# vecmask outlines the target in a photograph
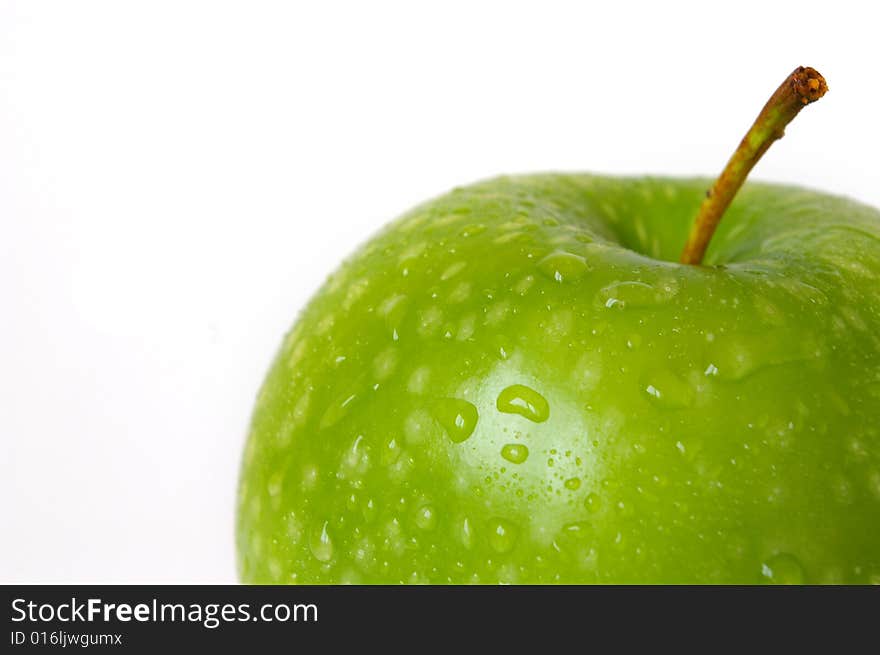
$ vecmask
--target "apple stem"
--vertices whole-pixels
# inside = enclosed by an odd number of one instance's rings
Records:
[[[701,204],[680,258],[682,264],[700,265],[709,243],[723,215],[751,170],[773,143],[784,135],[784,130],[804,106],[822,97],[828,89],[825,80],[815,69],[808,67],[798,67],[782,83],[767,102]]]

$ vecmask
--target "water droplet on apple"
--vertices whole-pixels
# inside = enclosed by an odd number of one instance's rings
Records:
[[[503,446],[501,450],[501,456],[508,461],[515,464],[521,464],[527,460],[529,453],[528,448],[522,444],[511,443]]]
[[[565,480],[564,484],[565,488],[574,491],[580,488],[581,484],[580,478],[575,477]]]
[[[806,577],[803,566],[799,560],[792,554],[783,552],[774,555],[761,564],[761,574],[762,582],[771,584],[790,585],[800,585],[805,583]]]
[[[328,531],[328,522],[325,521],[313,529],[309,541],[309,547],[312,554],[318,561],[327,562],[331,560],[333,555],[333,545],[332,540]]]
[[[513,548],[515,544],[517,536],[517,529],[515,525],[508,521],[496,518],[491,520],[488,525],[489,531],[489,543],[491,548],[497,553],[502,554],[510,552]]]
[[[599,496],[595,493],[591,492],[586,497],[584,501],[584,506],[590,513],[594,513],[598,512],[601,506],[601,501]]]
[[[401,453],[402,448],[398,439],[394,436],[389,436],[385,441],[380,456],[380,460],[383,465],[390,465],[397,461]]]
[[[658,291],[654,286],[640,281],[624,281],[614,283],[600,289],[597,293],[597,300],[603,307],[621,309],[628,307],[642,307],[653,306],[664,302],[669,295],[662,290]]]
[[[361,509],[365,521],[368,523],[372,522],[378,515],[378,509],[375,501],[368,496],[363,502]]]
[[[584,257],[563,251],[556,251],[543,258],[538,264],[538,268],[544,275],[553,280],[560,283],[564,282],[575,281],[583,277],[589,268]]]
[[[467,549],[473,548],[475,536],[472,524],[468,517],[464,517],[460,526],[460,535],[462,543]]]
[[[362,474],[369,468],[370,462],[369,451],[365,444],[363,435],[358,435],[343,456],[341,464],[340,474],[344,476],[351,474]]]
[[[362,571],[368,571],[375,563],[375,547],[373,543],[370,539],[365,537],[360,540],[356,545],[353,551],[353,557],[355,562]]]
[[[759,334],[731,334],[719,336],[713,344],[712,359],[715,369],[712,373],[721,379],[732,380],[740,380],[764,368],[817,357],[822,352],[822,346],[812,335],[789,329],[768,329]]]
[[[647,375],[643,380],[643,389],[652,401],[659,406],[669,408],[680,408],[689,407],[694,402],[694,390],[671,371],[665,370],[659,370]]]
[[[316,465],[312,464],[306,464],[303,469],[301,481],[302,489],[308,491],[314,489],[317,483],[319,475],[319,471]]]
[[[417,527],[423,530],[432,530],[436,527],[437,521],[436,511],[429,503],[418,508],[416,512],[414,521]]]
[[[575,522],[563,525],[560,542],[564,543],[581,542],[591,537],[592,527],[588,522]]]
[[[532,275],[527,275],[517,282],[513,289],[515,293],[521,296],[525,296],[529,291],[535,283],[535,277]]]
[[[451,398],[442,398],[434,402],[434,416],[444,429],[448,437],[455,443],[461,443],[470,437],[476,426],[479,418],[477,408],[471,403],[463,399]]]
[[[538,423],[546,421],[549,417],[550,412],[549,403],[540,393],[524,385],[516,384],[504,389],[499,395],[496,402],[496,406],[499,411],[504,413],[517,414],[531,421]]]
[[[319,424],[321,430],[331,427],[340,421],[347,413],[350,407],[357,397],[356,394],[347,394],[330,405],[323,415]]]
[[[377,312],[385,321],[388,328],[392,329],[399,325],[406,311],[407,297],[403,294],[395,294],[385,299],[378,305]]]

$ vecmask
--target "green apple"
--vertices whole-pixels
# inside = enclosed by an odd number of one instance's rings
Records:
[[[880,212],[849,200],[792,187],[748,183],[730,206],[701,267],[676,262],[710,179],[612,178],[577,173],[497,178],[453,191],[409,212],[365,244],[323,285],[286,336],[257,399],[243,461],[239,490],[237,536],[240,578],[250,583],[880,583]]]

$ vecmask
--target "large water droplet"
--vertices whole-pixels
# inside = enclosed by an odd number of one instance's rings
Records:
[[[433,408],[435,417],[445,430],[448,437],[455,443],[461,443],[470,437],[478,422],[478,410],[473,404],[463,399],[451,398],[443,398],[435,401]]]
[[[489,523],[489,543],[492,549],[498,553],[503,554],[511,551],[515,545],[517,534],[517,529],[515,525],[503,519],[492,519]]]
[[[576,477],[567,479],[564,483],[565,488],[574,491],[580,488],[581,484],[581,480]]]
[[[762,582],[770,584],[791,585],[800,585],[805,583],[806,577],[804,569],[801,563],[794,555],[787,553],[778,553],[761,564],[761,572]]]
[[[543,274],[557,282],[561,282],[575,281],[579,279],[588,271],[588,266],[584,257],[570,253],[561,251],[556,251],[543,258],[538,264],[538,268]]]
[[[496,406],[499,412],[517,414],[537,423],[546,421],[549,417],[550,410],[548,401],[538,392],[524,385],[516,384],[504,389],[499,395],[496,402]]]
[[[512,463],[519,464],[525,462],[529,454],[528,448],[522,444],[511,443],[503,446],[501,450],[501,456],[506,460]]]
[[[333,558],[333,544],[328,529],[328,522],[324,521],[322,524],[315,526],[309,540],[309,547],[312,554],[316,559],[322,562],[326,562]]]

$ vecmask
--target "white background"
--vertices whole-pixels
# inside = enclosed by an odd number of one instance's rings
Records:
[[[814,186],[879,206],[880,88],[874,3],[682,2],[336,2],[0,2],[0,582],[234,582],[233,509],[239,457],[254,395],[282,335],[307,298],[342,258],[383,223],[414,204],[457,185],[505,172],[563,169],[616,173],[716,174],[771,91],[796,65],[813,65],[826,75],[831,91],[823,101],[805,111],[755,171],[757,177]]]

